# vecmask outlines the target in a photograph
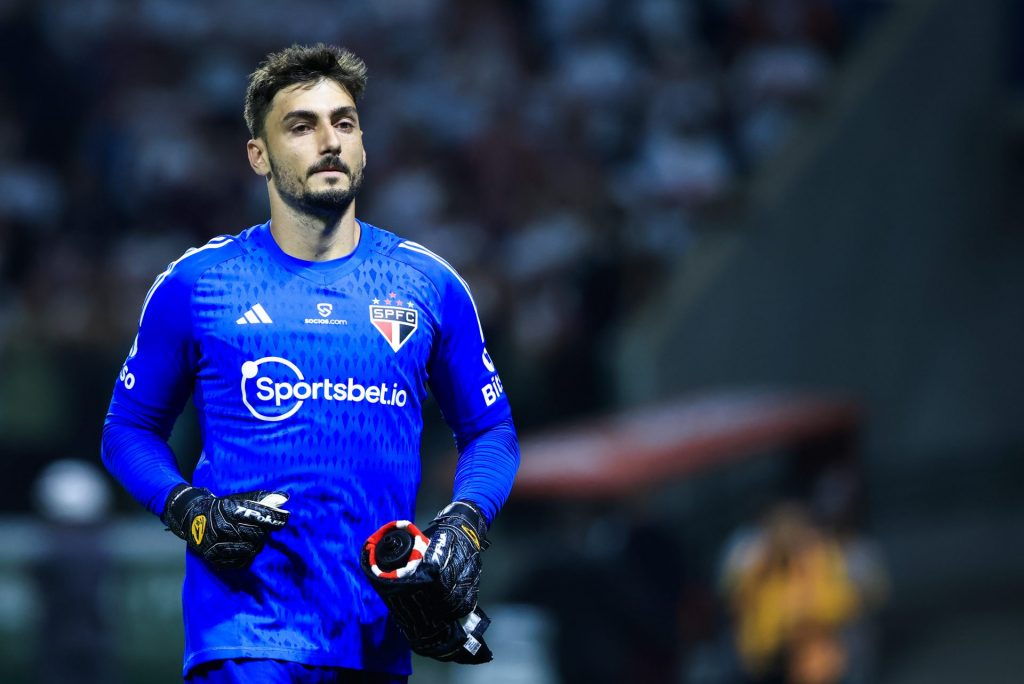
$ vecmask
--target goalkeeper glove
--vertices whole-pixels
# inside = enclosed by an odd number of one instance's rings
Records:
[[[434,567],[423,562],[423,556],[427,549],[428,538],[409,521],[395,521],[382,527],[365,542],[361,558],[362,568],[374,589],[381,597],[415,653],[441,661],[465,664],[479,664],[489,662],[493,656],[482,636],[491,621],[477,605],[468,614],[458,618],[445,617],[448,610],[444,604],[448,592],[441,587]]]
[[[175,535],[187,541],[189,547],[211,564],[218,567],[246,567],[264,546],[267,532],[279,529],[287,523],[289,512],[277,507],[288,498],[281,492],[257,491],[218,497],[207,489],[180,484],[170,492],[161,519]]]
[[[456,500],[440,511],[422,533],[429,539],[423,563],[435,567],[442,593],[442,604],[445,618],[461,618],[471,613],[477,605],[482,564],[480,553],[490,545],[486,538],[487,524],[482,512],[473,503]]]

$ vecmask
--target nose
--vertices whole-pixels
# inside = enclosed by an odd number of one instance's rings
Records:
[[[321,154],[333,153],[336,154],[340,152],[341,146],[340,136],[337,130],[332,125],[322,126],[318,137],[319,150]]]

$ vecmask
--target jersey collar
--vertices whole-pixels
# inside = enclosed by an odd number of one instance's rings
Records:
[[[255,234],[258,242],[276,263],[294,274],[318,284],[328,284],[336,281],[353,271],[363,261],[370,250],[372,239],[369,233],[373,228],[367,224],[356,219],[360,229],[358,243],[352,253],[341,258],[325,261],[309,261],[289,255],[283,251],[274,238],[270,230],[270,221],[257,227]]]

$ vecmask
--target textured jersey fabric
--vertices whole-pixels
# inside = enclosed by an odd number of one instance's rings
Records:
[[[420,474],[421,409],[429,384],[462,451],[454,494],[477,502],[490,519],[507,496],[519,457],[507,399],[484,343],[483,333],[468,286],[448,264],[421,246],[360,221],[359,244],[348,258],[312,263],[290,257],[279,248],[265,223],[235,236],[222,236],[186,253],[157,278],[144,303],[137,336],[116,384],[104,432],[103,457],[110,471],[150,510],[160,514],[168,492],[182,480],[165,440],[190,394],[200,417],[203,448],[192,483],[222,494],[262,489],[287,492],[290,523],[275,533],[249,569],[215,570],[189,551],[184,588],[185,672],[200,662],[232,658],[268,658],[401,674],[411,672],[407,643],[388,618],[384,605],[362,577],[357,556],[364,540],[381,525],[395,519],[412,519]]]

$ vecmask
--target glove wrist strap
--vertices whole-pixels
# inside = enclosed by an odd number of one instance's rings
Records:
[[[486,550],[490,544],[486,537],[488,526],[485,518],[479,508],[471,502],[463,500],[457,500],[449,504],[436,515],[431,525],[439,524],[452,525],[458,527],[468,526],[476,538],[480,551]]]
[[[184,483],[176,486],[169,494],[165,506],[164,512],[161,518],[170,531],[180,538],[185,539],[184,524],[184,518],[192,502],[207,493],[204,489],[195,487]]]

